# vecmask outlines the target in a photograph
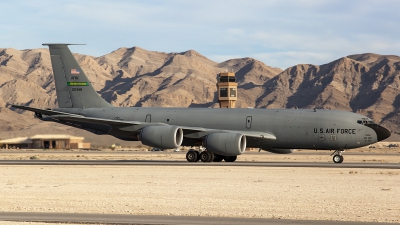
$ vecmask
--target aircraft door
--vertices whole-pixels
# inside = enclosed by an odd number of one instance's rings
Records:
[[[249,129],[251,128],[252,122],[252,116],[247,116],[246,119],[246,128]]]
[[[151,121],[151,114],[147,114],[145,119],[145,123],[146,122],[150,123]]]

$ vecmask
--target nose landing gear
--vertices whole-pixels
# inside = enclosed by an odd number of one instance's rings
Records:
[[[342,163],[344,159],[343,155],[342,157],[342,152],[345,150],[336,150],[330,155],[332,156],[333,154],[333,162],[336,163]]]

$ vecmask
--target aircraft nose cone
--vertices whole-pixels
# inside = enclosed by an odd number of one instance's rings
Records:
[[[375,131],[376,132],[378,141],[381,141],[391,136],[391,135],[390,131],[383,127],[379,125],[375,124],[368,124],[370,125],[366,125]]]

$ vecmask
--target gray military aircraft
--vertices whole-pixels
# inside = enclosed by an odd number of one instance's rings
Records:
[[[246,147],[263,149],[270,152],[284,154],[291,153],[293,149],[334,150],[333,159],[335,163],[343,162],[342,152],[346,149],[358,148],[384,140],[391,135],[388,130],[362,115],[350,112],[334,110],[306,109],[271,109],[209,108],[156,108],[134,107],[114,107],[99,96],[93,87],[66,44],[42,44],[49,46],[59,108],[49,109],[43,109],[13,104],[13,108],[18,108],[34,112],[36,118],[46,121],[50,121],[83,129],[98,134],[108,134],[123,140],[136,141],[140,140],[144,144],[155,148],[168,149],[176,148],[180,146],[203,146],[207,150],[200,152],[192,149],[185,155],[188,162],[196,162],[200,160],[204,162],[221,161],[234,162],[239,154],[244,153]]]

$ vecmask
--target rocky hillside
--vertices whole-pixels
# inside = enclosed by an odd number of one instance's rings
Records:
[[[216,95],[216,73],[228,71],[235,72],[239,85],[239,91],[237,107],[297,108],[317,108],[342,109],[367,115],[395,132],[400,132],[400,125],[398,121],[400,104],[399,87],[400,57],[371,54],[350,55],[323,65],[300,64],[283,70],[268,66],[258,60],[250,58],[233,59],[220,63],[213,62],[194,50],[178,53],[168,53],[148,51],[138,47],[121,48],[101,57],[95,57],[77,54],[75,56],[99,93],[108,101],[117,106],[133,106],[218,107]],[[10,110],[8,103],[52,108],[56,106],[56,97],[48,49],[18,50],[9,48],[0,50],[0,128],[1,134],[16,133],[32,129],[46,130],[46,125],[38,125],[38,121],[33,119],[31,113]],[[62,132],[71,128],[58,128]]]
[[[121,48],[106,55],[97,58],[85,55],[75,54],[78,61],[98,92],[108,101],[117,106],[144,106],[207,107],[218,107],[216,95],[216,76],[218,72],[232,71],[237,72],[240,86],[243,90],[240,96],[239,107],[255,107],[255,93],[262,94],[262,85],[282,71],[278,68],[272,68],[257,60],[248,58],[230,60],[219,64],[210,60],[193,50],[179,53],[166,53],[149,51],[136,47],[131,48]],[[37,120],[33,119],[32,113],[9,109],[9,103],[48,108],[56,107],[57,103],[49,53],[47,49],[19,50],[9,48],[0,50],[0,139],[16,136],[20,133],[24,134],[53,132],[60,133],[73,133],[81,131],[66,127],[46,125]]]
[[[360,54],[358,55],[351,55],[320,66],[304,64],[291,67],[287,69],[275,77],[264,84],[264,92],[256,101],[256,107],[281,108],[290,108],[294,107],[303,108],[313,108],[340,109],[356,112],[366,115],[374,119],[377,123],[381,123],[390,129],[395,132],[400,132],[399,128],[400,124],[398,119],[400,104],[400,57],[396,56],[386,56],[374,54]]]

